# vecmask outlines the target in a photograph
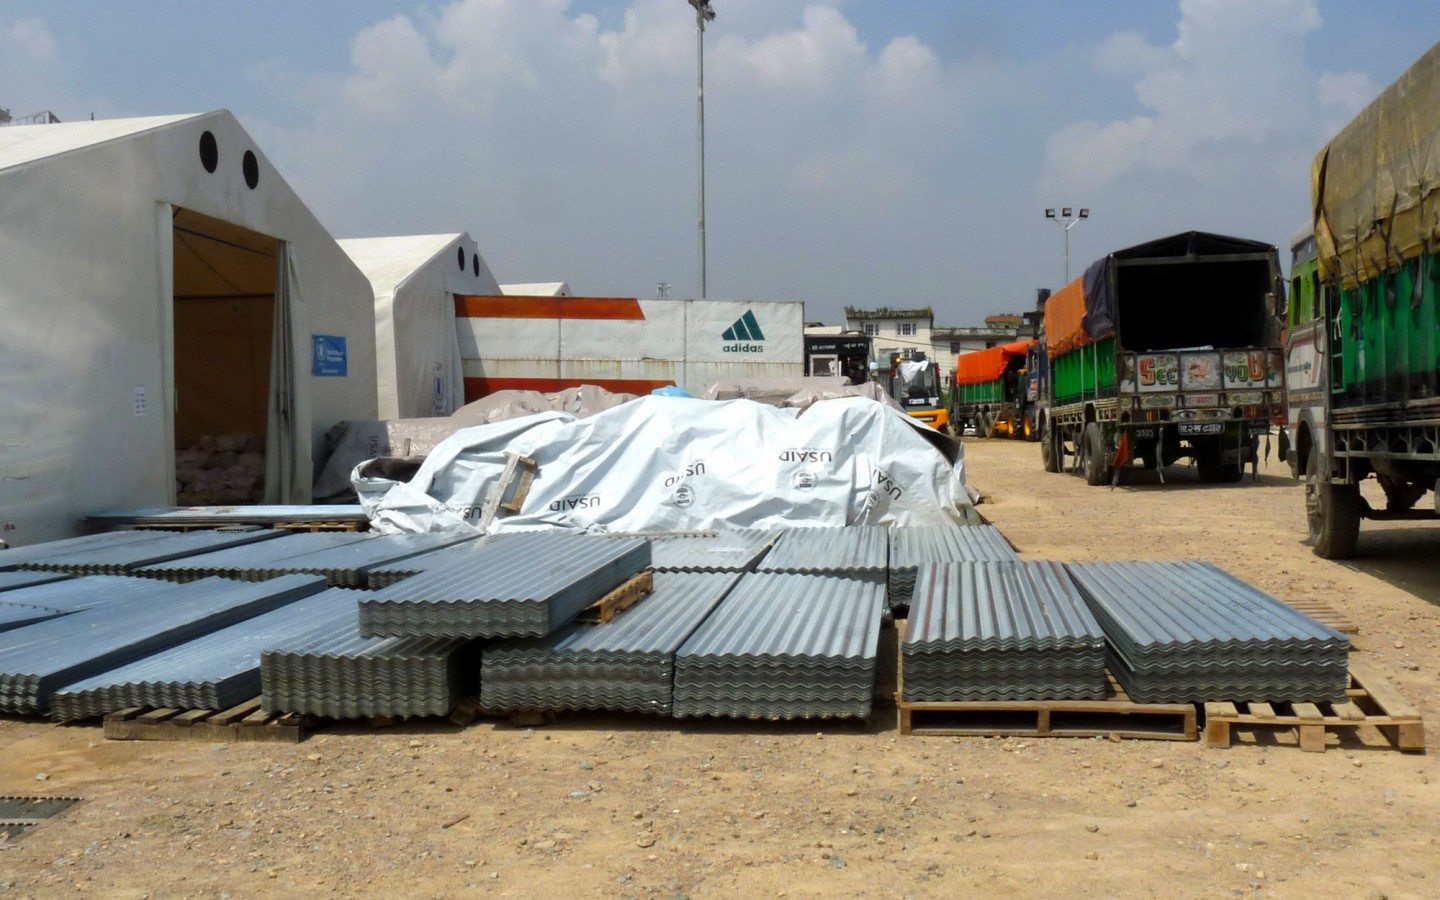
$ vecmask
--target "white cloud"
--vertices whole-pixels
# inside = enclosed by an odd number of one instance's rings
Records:
[[[1176,41],[1165,47],[1151,45],[1135,33],[1117,33],[1099,47],[1094,62],[1098,71],[1133,77],[1132,88],[1142,113],[1123,120],[1072,123],[1056,131],[1049,140],[1041,190],[1099,191],[1138,169],[1201,180],[1222,178],[1233,171],[1291,157],[1301,149],[1312,150],[1328,135],[1323,131],[1337,112],[1347,119],[1374,90],[1367,76],[1351,72],[1336,74],[1316,71],[1305,58],[1305,39],[1322,25],[1314,0],[1182,0]]]
[[[4,30],[3,35],[12,45],[14,50],[27,56],[30,60],[38,62],[47,62],[56,58],[57,44],[54,37],[42,20],[34,18],[25,18],[13,21]]]

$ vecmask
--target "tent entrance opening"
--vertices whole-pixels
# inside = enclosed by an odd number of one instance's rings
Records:
[[[184,209],[176,209],[173,218],[173,359],[176,501],[183,505],[259,503],[263,498],[279,240],[248,229]]]

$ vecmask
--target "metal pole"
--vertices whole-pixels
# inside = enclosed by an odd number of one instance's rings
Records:
[[[705,148],[704,93],[703,77],[704,67],[703,55],[704,17],[701,7],[696,5],[697,40],[697,117],[698,139],[698,230],[699,252],[700,299],[705,299],[707,295],[705,193]]]
[[[1070,223],[1066,223],[1064,227],[1064,284],[1068,285],[1070,281],[1070,254],[1069,245]]]

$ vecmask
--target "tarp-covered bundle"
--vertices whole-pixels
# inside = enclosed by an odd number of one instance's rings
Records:
[[[954,381],[956,385],[967,385],[982,384],[998,380],[1003,377],[1012,360],[1017,357],[1023,357],[1036,342],[1032,339],[1011,342],[982,350],[963,354],[957,357]]]
[[[1083,275],[1052,295],[1045,304],[1044,329],[1048,356],[1052,359],[1115,335],[1120,315],[1118,280],[1114,275],[1115,267],[1143,261],[1202,263],[1209,261],[1229,262],[1240,256],[1260,261],[1275,255],[1275,247],[1262,242],[1199,231],[1190,231],[1158,239],[1114,252],[1088,266]],[[1157,306],[1202,303],[1207,290],[1192,290],[1186,296],[1173,290],[1173,282],[1154,282],[1154,292],[1139,284],[1125,293],[1128,298]],[[1157,349],[1145,346],[1132,346],[1125,340],[1130,350]],[[1217,309],[1216,314],[1226,318],[1229,310]],[[1259,283],[1262,290],[1268,286],[1262,276]],[[1216,297],[1217,302],[1234,298]]]
[[[497,523],[504,530],[553,526],[615,531],[692,531],[730,528],[906,524],[938,525],[963,521],[971,499],[965,487],[960,445],[895,410],[860,398],[826,401],[801,412],[740,400],[724,402],[651,396],[582,420],[556,412],[463,430],[434,450],[408,484],[355,475],[356,487],[376,530],[414,532],[456,530],[476,533],[481,509],[507,466],[506,450],[534,459],[540,469],[519,513]]]
[[[857,385],[840,376],[796,376],[729,380],[708,385],[703,394],[704,399],[715,400],[747,399],[779,407],[805,409],[822,400],[860,396],[899,409],[900,405],[876,381]]]
[[[1347,289],[1405,261],[1435,250],[1440,238],[1440,47],[1438,43],[1364,109],[1316,156],[1312,166],[1312,190],[1319,264],[1326,279],[1338,275]]]

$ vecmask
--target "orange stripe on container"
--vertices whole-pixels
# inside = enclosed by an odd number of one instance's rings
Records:
[[[576,320],[644,320],[645,316],[637,298],[548,297],[544,296],[485,296],[456,294],[455,299],[456,316],[467,318],[571,319]]]
[[[494,378],[482,377],[464,377],[465,397],[467,403],[502,390],[526,390],[542,392],[556,392],[586,384],[596,385],[610,391],[646,395],[658,388],[675,385],[672,380],[575,378],[525,377]]]

